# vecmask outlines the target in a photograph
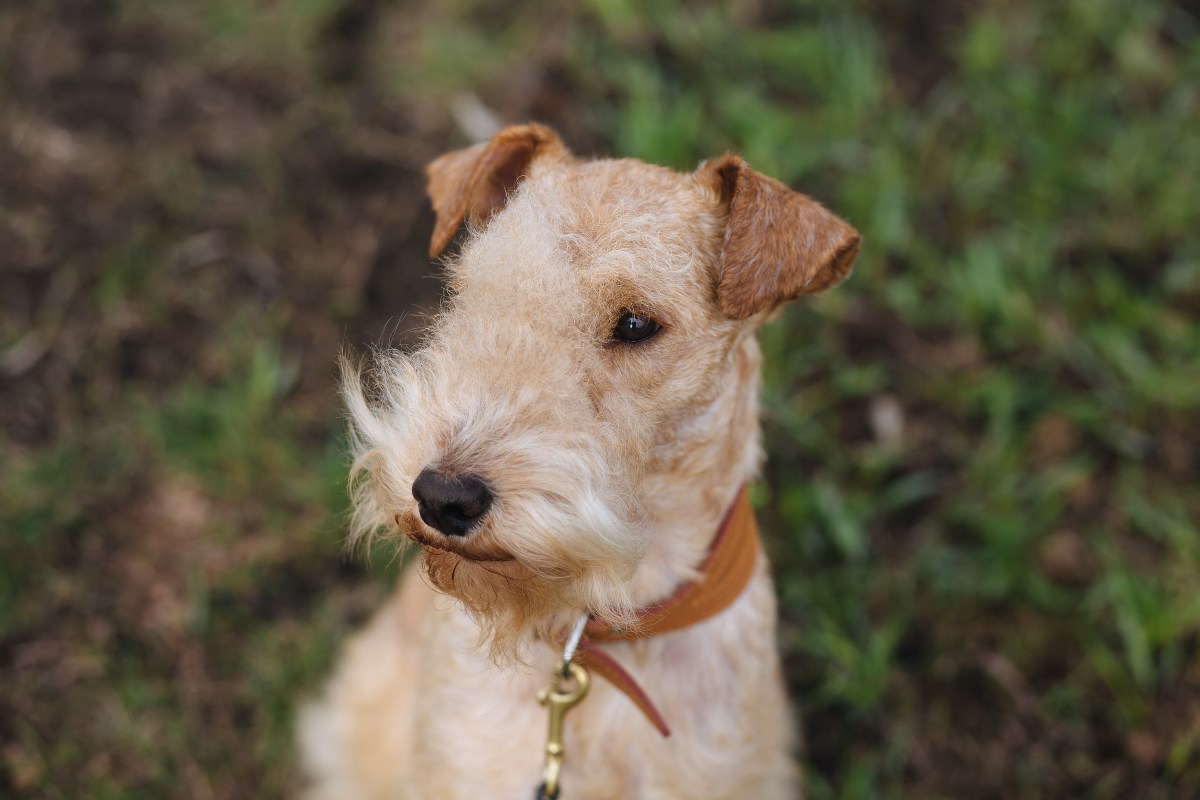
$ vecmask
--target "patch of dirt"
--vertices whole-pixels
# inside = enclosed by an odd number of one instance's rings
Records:
[[[4,113],[0,119],[0,290],[4,312],[0,330],[0,402],[16,410],[2,421],[4,437],[30,447],[53,439],[96,404],[136,383],[170,383],[195,370],[220,372],[208,350],[230,317],[278,314],[286,319],[287,339],[301,366],[300,394],[328,395],[331,358],[343,340],[377,334],[382,320],[435,302],[440,288],[424,252],[428,223],[420,166],[436,154],[430,143],[447,138],[423,129],[395,99],[363,82],[327,91],[273,65],[250,63],[203,64],[198,37],[154,19],[127,20],[103,3],[70,3],[72,14],[48,4],[0,9],[0,30],[6,33]],[[328,404],[306,397],[315,416],[334,411]]]

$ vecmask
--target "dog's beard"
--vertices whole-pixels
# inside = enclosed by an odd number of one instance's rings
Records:
[[[458,600],[480,628],[480,644],[487,648],[495,661],[504,663],[518,661],[530,642],[537,639],[553,641],[570,614],[565,611],[567,607],[551,582],[537,576],[518,561],[492,562],[472,561],[449,552],[426,549],[423,559],[423,568],[436,589]]]
[[[584,612],[615,625],[628,625],[635,621],[630,582],[641,552],[617,552],[613,538],[598,537],[594,531],[575,537],[558,535],[549,540],[539,537],[538,532],[518,527],[524,535],[496,538],[514,558],[503,561],[474,560],[452,552],[426,547],[422,565],[434,588],[457,599],[480,627],[480,642],[497,662],[519,661],[528,644],[535,639],[557,644],[578,615]],[[632,544],[640,538],[629,534],[636,532],[637,522],[627,521],[620,542]],[[571,539],[588,543],[583,552],[570,547]]]

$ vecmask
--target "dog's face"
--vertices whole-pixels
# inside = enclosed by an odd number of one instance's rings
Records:
[[[669,472],[683,482],[705,480],[680,463],[680,444],[695,436],[720,436],[708,414],[723,386],[748,380],[730,354],[773,308],[787,299],[834,284],[846,274],[857,250],[858,234],[818,205],[755,173],[734,156],[707,163],[690,175],[631,161],[580,161],[571,156],[552,133],[536,125],[502,131],[491,143],[444,156],[429,167],[431,197],[439,218],[432,251],[437,255],[468,216],[472,230],[458,257],[449,263],[451,295],[422,349],[408,356],[388,351],[376,356],[368,398],[355,371],[345,387],[359,445],[356,509],[358,531],[397,530],[425,547],[424,566],[435,586],[459,598],[504,643],[584,610],[618,621],[632,612],[630,581],[646,550],[648,526],[641,497],[647,476]]]

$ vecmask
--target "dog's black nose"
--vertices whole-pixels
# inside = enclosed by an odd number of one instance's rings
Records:
[[[465,535],[483,519],[492,504],[493,495],[484,482],[475,476],[448,476],[426,467],[418,476],[412,486],[413,497],[418,501],[418,512],[425,523],[447,535],[456,536]]]

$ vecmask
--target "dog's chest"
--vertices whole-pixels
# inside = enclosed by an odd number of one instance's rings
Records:
[[[687,728],[664,740],[627,698],[605,683],[596,683],[585,702],[571,712],[566,722],[562,800],[597,800],[612,798],[726,796],[720,789],[739,771],[734,761],[746,751],[735,743],[746,738],[733,721],[716,719],[720,712],[710,705],[706,715],[701,708],[685,715],[675,715]],[[534,701],[539,681],[526,679],[510,681],[496,680],[488,697],[451,699],[448,692],[434,691],[454,706],[418,721],[418,757],[414,760],[447,775],[446,797],[491,797],[515,800],[530,800],[541,777],[547,722],[546,712]],[[656,684],[656,698],[665,709],[680,710],[682,703]],[[703,786],[705,794],[660,794],[666,787]],[[436,763],[452,752],[456,763]]]
[[[594,680],[587,698],[567,714],[561,800],[600,800],[610,798],[729,798],[757,785],[759,778],[746,772],[747,765],[762,763],[762,737],[790,739],[790,722],[787,701],[767,658],[731,645],[696,648],[665,638],[648,646],[613,645],[612,654],[630,668],[673,727],[673,736],[664,739],[629,699],[603,680]],[[547,724],[546,711],[535,701],[550,669],[500,670],[470,647],[474,634],[458,620],[440,629],[443,639],[425,651],[438,657],[429,659],[421,673],[420,702],[415,729],[413,767],[426,777],[437,775],[441,796],[530,800],[540,779]]]

